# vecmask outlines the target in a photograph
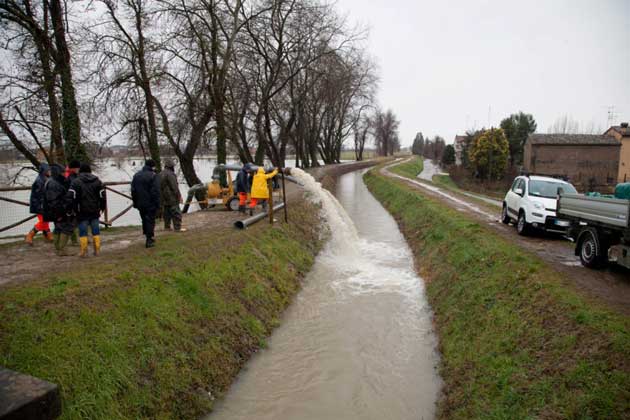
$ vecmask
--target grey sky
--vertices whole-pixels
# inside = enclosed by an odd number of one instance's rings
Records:
[[[400,132],[403,145],[410,145],[416,132],[422,131],[425,136],[443,135],[449,144],[455,135],[468,129],[491,125],[497,126],[502,118],[520,110],[533,114],[538,124],[538,132],[546,132],[558,117],[567,114],[584,126],[607,128],[607,107],[613,104],[618,115],[616,122],[630,120],[630,0],[351,0],[337,0],[340,10],[349,14],[350,21],[370,26],[369,50],[379,63],[381,79],[379,101],[383,108],[392,108],[402,122]]]

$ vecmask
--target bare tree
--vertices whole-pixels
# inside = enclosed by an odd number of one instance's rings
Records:
[[[381,156],[387,156],[392,155],[400,150],[400,145],[398,129],[400,124],[392,110],[382,111],[378,110],[375,115],[374,120],[374,132],[377,154]]]

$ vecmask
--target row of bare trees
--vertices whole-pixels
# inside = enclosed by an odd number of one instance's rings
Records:
[[[57,0],[0,0],[0,29],[8,35],[2,45],[7,58],[1,68],[0,130],[5,137],[36,166],[42,157],[49,161],[88,160],[84,145],[88,140],[106,144],[123,140],[138,147],[160,165],[163,145],[167,144],[179,160],[183,175],[190,186],[200,182],[192,161],[201,147],[215,147],[218,163],[225,163],[230,151],[244,162],[262,163],[265,158],[282,167],[289,153],[295,155],[295,166],[307,167],[338,162],[345,139],[354,138],[357,159],[361,159],[366,142],[373,136],[382,154],[391,154],[397,147],[397,121],[391,112],[377,112],[374,105],[377,80],[376,69],[363,47],[365,32],[349,26],[331,4],[316,0],[115,0],[64,2]]]

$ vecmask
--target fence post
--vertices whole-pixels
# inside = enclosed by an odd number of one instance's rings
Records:
[[[109,215],[108,213],[109,201],[107,198],[107,189],[105,188],[102,190],[104,191],[106,207],[105,205],[104,215],[105,221],[107,223],[109,223]]]

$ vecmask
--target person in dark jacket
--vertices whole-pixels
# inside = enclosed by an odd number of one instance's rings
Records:
[[[155,172],[155,163],[152,159],[148,159],[141,171],[134,175],[131,185],[131,191],[134,208],[138,209],[142,222],[143,233],[146,237],[146,247],[149,248],[155,245],[154,235],[155,219],[160,206],[160,191],[159,178]]]
[[[73,181],[68,192],[68,197],[71,202],[78,222],[80,249],[81,249],[80,256],[83,257],[87,256],[88,248],[88,227],[90,228],[93,239],[93,250],[96,257],[100,252],[101,244],[99,220],[101,212],[106,209],[106,202],[105,189],[102,183],[98,177],[91,173],[91,168],[88,163],[81,164],[78,177]]]
[[[166,230],[170,230],[172,220],[173,228],[176,232],[183,232],[187,230],[181,227],[182,221],[182,214],[179,205],[183,200],[179,188],[177,177],[174,171],[175,164],[172,159],[166,159],[164,167],[166,168],[159,174],[160,182],[160,200],[162,205],[164,221],[164,226]]]
[[[253,177],[250,176],[252,169],[252,163],[246,163],[241,169],[237,175],[236,180],[236,191],[239,197],[239,212],[244,213],[246,212],[247,197],[251,190],[252,181]]]
[[[74,255],[65,248],[74,229],[73,217],[66,199],[67,189],[67,181],[64,175],[64,167],[58,164],[53,164],[50,168],[50,176],[45,183],[44,192],[44,202],[43,206],[44,214],[44,220],[50,222],[54,222],[54,244],[57,255],[62,256]]]
[[[30,197],[30,213],[37,215],[37,222],[31,231],[25,236],[25,242],[30,245],[33,245],[33,239],[38,232],[42,232],[47,240],[52,241],[53,237],[52,233],[50,232],[49,223],[45,221],[43,215],[44,193],[45,184],[50,174],[50,169],[48,164],[42,163],[39,168],[39,174],[38,176],[32,185]]]
[[[72,183],[78,176],[81,164],[77,159],[71,160],[66,168],[64,175],[67,181],[68,189]],[[76,215],[73,214],[72,221],[75,226],[71,236],[71,242],[74,246],[78,245],[78,229],[77,231],[78,222],[76,219]]]

